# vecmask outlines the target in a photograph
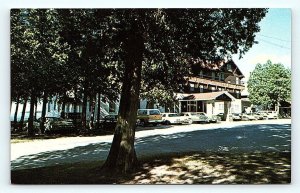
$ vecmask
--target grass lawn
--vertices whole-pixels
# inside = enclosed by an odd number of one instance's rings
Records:
[[[22,170],[16,170],[11,172],[11,182],[14,184],[283,184],[291,182],[291,156],[290,152],[283,153],[275,152],[233,154],[229,153],[212,153],[190,152],[177,154],[176,153],[160,155],[139,159],[140,163],[136,170],[130,174],[126,175],[116,175],[109,173],[102,173],[100,169],[103,162],[99,161],[95,162],[85,162],[47,167]]]

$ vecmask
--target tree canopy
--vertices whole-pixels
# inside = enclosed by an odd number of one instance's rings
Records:
[[[190,64],[194,61],[204,61],[207,65],[211,62],[230,59],[233,53],[241,56],[250,49],[255,42],[255,33],[260,30],[258,23],[266,15],[267,9],[87,9],[37,10],[23,9],[21,10],[12,10],[12,72],[14,81],[12,93],[17,93],[22,86],[18,86],[20,77],[25,78],[24,84],[30,85],[26,89],[32,99],[39,97],[46,89],[63,97],[70,90],[80,90],[83,95],[83,108],[86,103],[87,98],[100,90],[109,98],[115,99],[119,93],[120,100],[119,116],[111,149],[104,167],[121,172],[129,172],[137,161],[134,145],[137,109],[140,98],[149,98],[164,101],[172,101],[171,93],[179,91],[179,85],[186,81],[185,77],[190,75]],[[81,125],[85,128],[85,118]]]
[[[253,72],[252,72],[248,81],[249,98],[252,103],[256,105],[260,105],[267,109],[275,108],[281,102],[286,101],[291,101],[291,69],[284,67],[284,65],[279,63],[273,63],[269,60],[264,64],[257,64]]]

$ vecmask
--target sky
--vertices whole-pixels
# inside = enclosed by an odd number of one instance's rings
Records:
[[[291,9],[285,8],[273,8],[268,10],[268,12],[259,24],[260,28],[261,28],[260,32],[256,33],[256,37],[255,40],[259,42],[256,44],[240,59],[237,55],[233,56],[233,59],[240,69],[245,76],[245,80],[246,82],[251,71],[253,71],[257,63],[265,64],[269,58],[273,63],[282,63],[285,67],[291,68]]]

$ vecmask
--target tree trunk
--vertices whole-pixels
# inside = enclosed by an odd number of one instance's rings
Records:
[[[17,130],[17,118],[19,105],[19,101],[20,97],[18,95],[16,103],[16,107],[14,117],[14,130]]]
[[[143,56],[144,46],[142,35],[135,33],[139,31],[136,28],[129,32],[125,40],[124,45],[124,50],[126,54],[124,62],[125,64],[125,70],[122,88],[119,112],[119,114],[113,140],[108,157],[102,169],[119,173],[127,173],[133,170],[137,163],[137,159],[134,147],[135,132],[136,124],[137,108],[139,100],[139,96],[141,84],[141,72]]]
[[[84,89],[83,97],[82,112],[82,119],[81,124],[82,122],[82,126],[81,130],[83,131],[86,131],[86,118],[87,102],[87,93],[85,87]]]
[[[99,91],[98,95],[98,99],[97,104],[98,104],[97,109],[97,129],[99,129],[100,123],[101,108],[101,95]]]
[[[62,102],[61,111],[61,118],[65,118],[65,105],[66,105],[65,101]],[[65,96],[64,99],[62,100],[65,100]]]
[[[26,97],[24,101],[22,112],[20,121],[19,130],[21,131],[23,127],[24,119],[26,110],[27,102],[28,98]]]
[[[42,112],[41,116],[40,129],[41,133],[44,134],[45,128],[45,121],[46,109],[46,105],[48,101],[47,98],[47,92],[44,92],[43,99]]]
[[[31,94],[30,105],[30,112],[28,122],[28,136],[33,136],[34,134],[33,122],[34,118],[34,112],[35,102],[35,98],[34,94]]]
[[[38,119],[37,118],[37,109],[38,101],[36,97],[35,100],[35,105],[34,116],[34,120]]]
[[[73,113],[76,113],[77,111],[76,106],[77,108],[77,98],[76,89],[74,93],[74,98],[73,109]]]
[[[94,115],[95,111],[95,104],[94,97],[90,97],[90,110],[91,108],[90,115],[89,127],[90,131],[92,129],[94,129],[94,117],[95,113]]]

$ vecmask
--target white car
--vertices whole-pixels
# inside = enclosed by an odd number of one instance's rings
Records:
[[[256,120],[255,116],[251,114],[242,114],[241,117],[241,119],[245,121],[249,121]]]
[[[192,122],[193,121],[185,117],[183,117],[176,113],[162,113],[161,116],[162,114],[162,119],[164,124],[191,124]]]
[[[266,111],[265,114],[265,118],[268,119],[278,119],[278,115],[276,111]]]
[[[197,123],[201,122],[208,123],[210,122],[210,120],[206,114],[202,112],[184,112],[179,115],[183,117],[184,117],[192,121],[193,122],[199,122]]]

